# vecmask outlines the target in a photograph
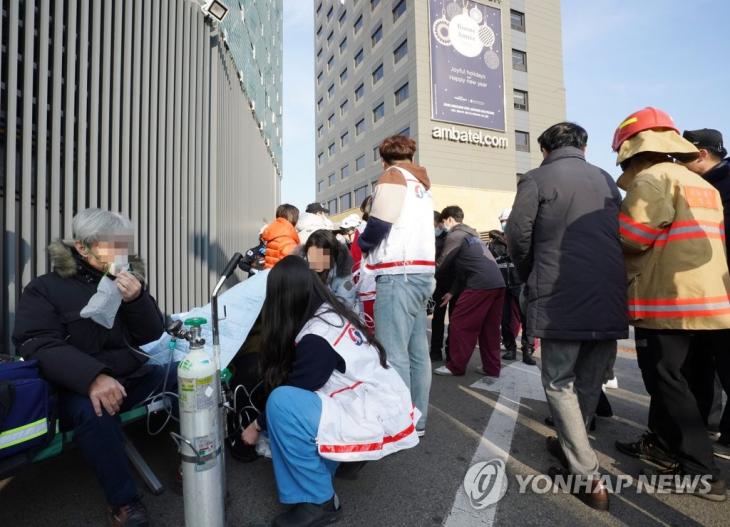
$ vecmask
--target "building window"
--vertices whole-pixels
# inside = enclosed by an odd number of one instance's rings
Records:
[[[318,127],[317,134],[318,138],[321,138],[323,134],[324,127],[325,126],[321,125]]]
[[[332,69],[334,64],[334,55],[333,55],[328,59],[327,64],[327,69],[329,73]]]
[[[381,63],[372,73],[372,81],[373,85],[377,84],[377,82],[383,78],[384,72],[383,68],[383,64]]]
[[[344,211],[348,210],[352,208],[352,197],[350,193],[348,192],[340,197],[340,211]]]
[[[341,103],[340,108],[340,115],[343,116],[344,116],[347,111],[349,107],[349,101],[350,100],[346,99]]]
[[[334,185],[336,180],[334,172],[328,176],[328,186],[330,186],[330,187]]]
[[[323,189],[324,185],[324,180],[320,180],[319,182],[318,180],[317,191],[317,192],[321,193]]]
[[[349,132],[346,131],[341,135],[340,140],[341,148],[344,148],[349,142]]]
[[[393,18],[394,24],[405,12],[407,8],[406,0],[401,0],[392,8]]]
[[[341,168],[341,179],[345,179],[349,177],[350,175],[350,168],[348,163]]]
[[[337,209],[338,202],[336,198],[328,201],[328,203],[327,207],[330,212],[330,214],[337,214],[338,212],[338,207]]]
[[[364,58],[364,52],[362,48],[361,48],[357,53],[354,58],[354,63],[356,69],[363,62]]]
[[[525,32],[525,14],[521,12],[514,10],[510,10],[511,24],[511,28],[517,31]]]
[[[371,37],[371,43],[372,47],[375,47],[382,39],[383,33],[382,22],[372,34]]]
[[[523,51],[512,49],[512,59],[513,69],[520,71],[527,71],[527,64],[526,53]]]
[[[354,25],[354,34],[357,35],[362,28],[363,26],[363,15],[361,14],[355,22]]]
[[[400,105],[403,102],[408,99],[409,95],[409,83],[407,82],[394,92],[395,97],[395,102],[396,106]]]
[[[318,75],[317,76],[317,84],[318,86],[321,82],[323,78],[323,71],[320,71]]]
[[[410,127],[406,127],[397,134],[399,135],[409,137],[411,136],[410,131]]]
[[[354,191],[354,196],[355,204],[361,204],[369,195],[369,186],[365,185],[357,188]]]
[[[373,149],[373,162],[377,162],[380,159],[379,146],[375,146]]]
[[[530,152],[530,138],[528,132],[520,131],[515,131],[515,136],[516,150],[524,152]]]
[[[407,56],[408,52],[408,42],[406,38],[394,51],[394,63],[398,63],[402,59]]]
[[[318,111],[321,110],[321,109],[323,105],[323,98],[320,98],[317,103],[317,107]]]
[[[333,38],[334,34],[334,30],[332,30],[327,37],[327,44],[330,45],[331,45]]]
[[[359,171],[365,168],[365,155],[363,154],[356,159],[356,171]]]
[[[341,14],[338,20],[339,25],[341,28],[346,19],[347,12],[345,9]]]
[[[328,154],[330,157],[333,156],[336,150],[336,147],[334,142],[330,144],[328,148]]]
[[[528,92],[520,90],[515,89],[513,90],[514,104],[514,109],[528,111]]]
[[[376,188],[378,184],[378,180],[374,180],[373,182],[372,180],[371,187],[374,194]]]
[[[316,14],[319,15],[321,11],[322,7],[322,2],[320,2],[316,10]]]
[[[384,103],[380,103],[379,105],[374,108],[372,112],[373,116],[373,122],[376,123],[381,119],[384,117]]]
[[[340,54],[344,53],[347,47],[347,37],[345,37],[340,43],[339,48]]]
[[[323,52],[323,49],[324,48],[320,47],[317,53],[317,59],[320,60],[322,56]]]
[[[371,10],[373,10],[380,4],[380,0],[371,0]]]
[[[356,135],[357,136],[361,135],[365,130],[365,119],[363,118],[357,122],[355,127]]]
[[[335,87],[333,82],[328,89],[328,98],[331,99],[334,95]]]
[[[328,121],[328,128],[332,128],[332,127],[334,123],[335,114],[333,113],[329,116]]]
[[[364,96],[364,83],[361,83],[355,90],[355,100],[358,101]]]
[[[327,20],[328,22],[331,18],[333,14],[334,6],[331,6],[326,15]]]
[[[348,71],[346,67],[345,69],[343,69],[339,76],[341,85],[345,83],[348,77]]]
[[[318,28],[316,34],[318,38],[321,34],[322,30],[322,26],[320,25]]]
[[[324,158],[324,153],[322,152],[321,151],[318,155],[318,165],[322,165]]]

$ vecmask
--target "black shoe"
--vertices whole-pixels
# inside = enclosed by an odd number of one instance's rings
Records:
[[[432,362],[438,362],[443,361],[443,357],[441,353],[439,352],[437,353],[432,351],[430,354],[431,363]]]
[[[516,360],[516,348],[512,349],[507,349],[506,354],[502,355],[502,359],[505,360]]]
[[[341,514],[341,507],[336,493],[332,499],[320,505],[309,503],[299,503],[292,506],[288,511],[277,516],[272,523],[272,527],[319,527],[331,524],[337,521]]]
[[[651,478],[653,476],[671,476],[661,481],[661,488],[667,490],[672,493],[689,494],[712,501],[719,502],[723,502],[727,500],[726,484],[724,479],[711,479],[706,485],[701,481],[697,482],[698,475],[690,475],[681,470],[677,465],[675,467],[656,470],[648,469],[641,469],[640,474]]]
[[[233,458],[239,461],[247,463],[255,461],[260,457],[256,450],[256,445],[248,445],[244,443],[239,433],[235,433],[231,436],[225,439],[225,441]]]
[[[139,499],[129,504],[119,507],[109,508],[109,517],[112,527],[148,527],[149,523],[147,511],[145,507]]]
[[[552,417],[550,416],[549,416],[544,419],[545,424],[550,427],[555,428],[555,423]],[[588,428],[589,431],[595,431],[596,429],[596,423],[595,416],[591,421]]]
[[[527,350],[526,352],[524,348],[522,353],[523,355],[523,363],[527,365],[535,365],[537,364],[533,357],[534,350],[532,349]]]
[[[359,473],[368,461],[359,461],[357,462],[343,462],[339,464],[335,473],[335,477],[340,479],[349,480],[356,480]]]
[[[549,453],[558,460],[565,469],[569,469],[569,464],[567,458],[564,453],[557,437],[546,437],[546,447]]]
[[[654,433],[648,432],[641,436],[640,440],[633,442],[628,442],[616,441],[614,446],[622,453],[640,459],[646,460],[665,468],[673,468],[677,466],[677,462],[673,455],[660,445],[657,437]]]
[[[605,393],[602,390],[600,396],[598,403],[596,411],[596,415],[600,417],[604,417],[608,418],[613,417],[612,407]]]

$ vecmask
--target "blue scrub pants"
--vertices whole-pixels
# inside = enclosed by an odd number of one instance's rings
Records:
[[[321,457],[318,453],[316,439],[323,406],[318,395],[310,391],[289,386],[281,386],[272,391],[266,405],[266,418],[271,447],[275,477],[280,501],[285,504],[306,503],[322,504],[332,499],[334,492],[332,481],[338,463]]]

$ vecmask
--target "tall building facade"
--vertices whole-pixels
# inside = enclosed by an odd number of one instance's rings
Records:
[[[467,223],[482,231],[497,227],[499,212],[512,204],[519,175],[540,164],[542,158],[536,139],[544,129],[565,118],[560,9],[560,0],[315,0],[316,197],[328,205],[332,213],[341,213],[357,206],[372,190],[383,168],[376,147],[385,137],[395,134],[408,134],[418,142],[417,162],[429,170],[437,208],[456,203],[465,209]]]
[[[0,274],[2,285],[0,304],[0,350],[9,350],[16,306],[24,285],[50,269],[46,248],[51,240],[72,238],[71,221],[77,211],[93,206],[125,213],[136,225],[136,252],[146,261],[148,285],[165,313],[179,312],[207,303],[212,286],[231,255],[256,243],[262,219],[271,217],[280,196],[282,19],[281,0],[222,1],[231,10],[222,24],[203,13],[201,0],[4,0],[0,14]]]

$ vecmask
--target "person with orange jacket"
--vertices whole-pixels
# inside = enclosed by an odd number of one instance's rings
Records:
[[[282,204],[277,208],[275,221],[268,225],[261,234],[262,241],[266,244],[265,263],[265,268],[270,269],[276,265],[282,259],[294,251],[297,246],[301,244],[296,228],[299,216],[299,211],[297,207],[289,204]]]

